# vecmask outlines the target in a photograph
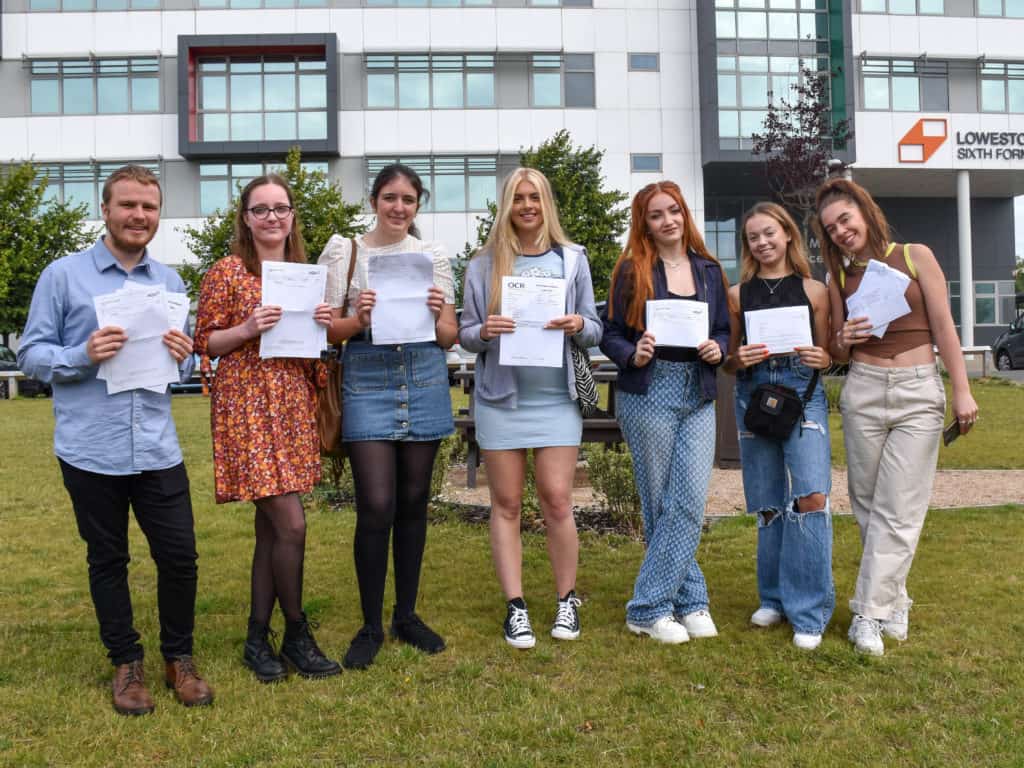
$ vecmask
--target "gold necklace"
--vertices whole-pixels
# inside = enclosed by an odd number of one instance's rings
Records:
[[[675,262],[668,261],[662,257],[661,260],[664,265],[668,268],[673,270],[680,268],[684,264],[684,260],[680,260]]]

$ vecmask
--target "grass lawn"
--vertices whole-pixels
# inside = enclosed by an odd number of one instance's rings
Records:
[[[627,634],[622,610],[643,552],[640,543],[584,535],[580,573],[583,633],[579,641],[561,644],[546,635],[555,607],[543,538],[525,538],[525,581],[539,639],[534,651],[514,652],[500,638],[503,603],[492,571],[486,528],[455,523],[431,526],[424,570],[420,613],[448,637],[449,650],[432,658],[388,642],[371,670],[322,681],[289,680],[274,686],[258,685],[240,663],[247,611],[252,518],[247,505],[213,505],[207,399],[182,396],[174,406],[192,482],[200,560],[196,656],[218,697],[212,709],[185,710],[162,687],[152,686],[158,710],[147,718],[120,718],[109,707],[110,675],[89,598],[84,553],[51,450],[52,420],[49,401],[0,401],[5,440],[0,447],[0,700],[0,766],[313,766],[398,764],[487,766],[834,765],[1020,766],[1024,750],[1024,666],[1021,662],[1024,506],[935,512],[929,518],[909,585],[915,602],[909,643],[890,643],[882,659],[858,657],[844,638],[860,545],[852,518],[835,519],[836,614],[819,651],[809,655],[793,649],[787,627],[754,631],[746,622],[755,605],[755,530],[750,519],[731,519],[711,527],[699,551],[721,637],[669,648]],[[353,512],[332,512],[314,498],[310,504],[305,607],[322,624],[316,636],[327,653],[340,657],[360,622],[352,558]],[[154,568],[133,522],[131,578],[137,623],[148,649],[147,672],[153,682],[160,672]],[[985,427],[1003,421],[983,405]],[[974,436],[958,444],[982,450]]]

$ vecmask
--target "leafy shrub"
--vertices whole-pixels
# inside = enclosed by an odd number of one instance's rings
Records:
[[[845,381],[845,377],[839,377],[829,376],[824,378],[823,385],[826,397],[829,412],[839,412],[839,406],[841,394]]]
[[[603,499],[606,507],[616,524],[635,538],[640,537],[643,532],[643,524],[640,498],[635,485],[632,461],[628,450],[615,451],[604,447],[592,447],[586,451],[589,481],[592,487]]]

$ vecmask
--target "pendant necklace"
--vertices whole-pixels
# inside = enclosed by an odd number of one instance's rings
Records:
[[[769,292],[770,296],[774,295],[779,286],[789,275],[785,275],[774,280],[774,285],[770,284],[769,281],[762,277],[759,278]]]
[[[662,262],[667,268],[672,269],[677,269],[682,266],[684,262],[681,260],[676,262],[672,262],[662,258]]]

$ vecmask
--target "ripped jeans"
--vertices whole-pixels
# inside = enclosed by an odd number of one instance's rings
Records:
[[[828,495],[831,489],[831,455],[828,424],[827,401],[820,381],[805,409],[802,429],[798,425],[784,442],[755,435],[745,430],[744,417],[753,390],[762,382],[789,386],[802,397],[814,372],[794,356],[773,358],[738,373],[735,394],[744,490],[748,512],[758,514],[757,574],[760,606],[783,612],[795,632],[821,635],[831,618],[835,600],[831,565],[832,553],[832,527]],[[824,508],[800,512],[797,500],[815,494],[824,494]]]

